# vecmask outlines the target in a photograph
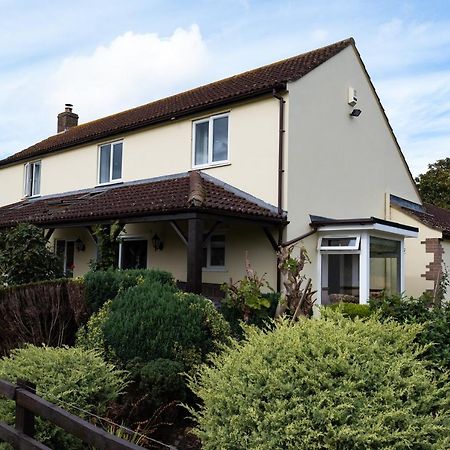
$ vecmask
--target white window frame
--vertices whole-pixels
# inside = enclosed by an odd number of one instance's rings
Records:
[[[74,266],[75,264],[75,252],[76,248],[75,247],[75,242],[77,242],[73,239],[55,239],[54,242],[54,251],[56,255],[57,249],[57,243],[60,242],[64,242],[64,246],[63,267],[63,274],[67,276],[67,245],[70,241],[74,243]],[[72,277],[73,275],[73,268],[72,270]]]
[[[124,166],[123,162],[124,158],[124,142],[123,139],[107,142],[104,142],[98,145],[97,156],[97,185],[102,186],[119,183],[123,182],[123,170]],[[107,145],[111,145],[110,152],[109,177],[109,181],[105,182],[100,182],[101,168],[101,148]],[[121,173],[121,178],[112,180],[113,164],[113,153],[114,145],[120,143],[122,144],[122,150]]]
[[[42,163],[43,162],[40,160],[28,162],[24,166],[24,180],[23,187],[24,197],[31,198],[40,196],[42,176]],[[34,192],[35,170],[36,165],[40,167],[39,178],[39,192]],[[30,170],[32,171],[31,175],[30,192],[28,192],[28,175]]]
[[[220,166],[230,164],[230,112],[223,113],[214,115],[208,117],[193,121],[192,126],[192,168],[195,169],[203,168]],[[225,160],[217,161],[213,162],[213,144],[214,140],[213,133],[213,126],[214,120],[223,117],[227,117],[228,121],[227,146],[227,157]],[[202,123],[206,123],[207,121],[209,123],[208,138],[208,158],[207,163],[201,164],[195,164],[196,137],[196,125]]]
[[[404,244],[404,238],[409,236],[406,232],[402,235],[389,233],[372,228],[355,228],[347,233],[331,234],[324,234],[318,240],[318,244],[317,248],[318,252],[317,265],[317,279],[320,287],[317,291],[317,304],[322,305],[322,255],[327,254],[359,254],[359,304],[367,304],[370,294],[370,237],[378,237],[389,240],[400,242],[400,293],[404,292],[405,287]],[[334,249],[321,247],[322,238],[349,238],[359,236],[360,238],[358,242],[359,250],[353,250],[348,247],[334,247]]]
[[[331,251],[344,252],[358,251],[360,247],[361,234],[356,233],[352,235],[325,235],[319,238],[319,251]],[[354,245],[344,246],[327,246],[321,245],[325,239],[352,239],[355,238],[356,240]]]
[[[227,253],[227,238],[225,233],[218,232],[212,234],[204,243],[204,247],[206,247],[207,253],[206,262],[206,266],[201,268],[203,271],[210,272],[223,272],[227,271],[226,265]],[[210,264],[211,260],[211,238],[214,236],[224,236],[224,242],[225,258],[224,256],[225,264],[222,266],[216,266]]]

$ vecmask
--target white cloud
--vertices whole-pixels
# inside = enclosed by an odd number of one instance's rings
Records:
[[[398,77],[384,80],[377,83],[377,90],[380,94],[381,99],[407,159],[410,163],[412,172],[416,175],[426,170],[428,164],[438,159],[447,157],[450,153],[450,71],[447,70],[409,76]]]
[[[73,56],[65,59],[51,80],[48,90],[48,107],[57,112],[67,102],[73,103],[82,121],[90,120],[109,114],[174,93],[187,85],[194,83],[204,69],[208,58],[206,46],[202,39],[198,26],[194,25],[189,29],[178,29],[168,38],[161,37],[156,34],[139,34],[128,32],[114,39],[109,45],[99,47],[90,55]]]
[[[0,73],[0,158],[18,151],[56,132],[56,115],[63,110],[64,103],[73,103],[75,112],[79,114],[81,123],[139,105],[195,86],[202,77],[209,60],[209,55],[198,26],[192,25],[189,29],[178,28],[167,38],[154,33],[142,34],[127,32],[115,38],[108,44],[97,48],[89,54],[69,56],[63,60],[36,67],[29,66],[24,70],[14,72],[10,75]]]

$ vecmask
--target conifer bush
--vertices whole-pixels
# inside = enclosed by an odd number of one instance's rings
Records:
[[[418,358],[425,349],[414,341],[421,329],[421,325],[401,325],[394,322],[382,323],[373,318],[348,320],[336,311],[325,310],[321,319],[303,320],[293,324],[281,320],[273,330],[263,330],[248,326],[244,341],[234,343],[231,347],[212,357],[212,365],[203,365],[198,374],[190,380],[190,387],[202,401],[203,407],[200,411],[192,411],[198,423],[196,432],[201,439],[204,450],[227,449],[267,450],[330,449],[450,449],[450,390],[444,375],[439,375],[430,368],[428,363]]]
[[[223,342],[229,333],[229,326],[211,302],[203,297],[196,295],[183,293],[173,286],[146,281],[141,284],[124,292],[112,302],[110,311],[103,328],[106,345],[110,347],[121,361],[125,362],[138,358],[145,362],[160,358],[173,360],[181,362],[187,367],[191,367],[202,361],[207,354],[216,349],[219,342]]]
[[[144,269],[122,270],[111,270],[101,271],[91,271],[85,275],[86,297],[86,303],[92,312],[97,312],[107,300],[112,300],[120,293],[146,280],[174,286],[174,280],[172,275],[168,272],[156,269],[148,270]]]
[[[98,353],[77,348],[62,347],[58,348],[29,346],[13,350],[10,356],[0,360],[0,379],[5,379],[15,383],[18,377],[37,384],[37,394],[50,402],[62,407],[72,413],[85,419],[91,418],[81,410],[100,415],[104,414],[108,404],[117,398],[127,384],[125,372],[116,369],[113,365],[106,363]],[[57,427],[44,420],[37,419],[37,439],[51,448],[69,450],[78,450],[85,449],[86,445]],[[12,425],[15,417],[14,402],[0,398],[0,419]],[[79,409],[71,409],[73,404]]]

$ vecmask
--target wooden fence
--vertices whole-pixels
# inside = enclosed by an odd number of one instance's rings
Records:
[[[117,437],[68,412],[36,395],[35,388],[32,384],[22,380],[18,380],[16,385],[0,379],[0,395],[16,402],[15,427],[10,426],[0,420],[0,440],[8,443],[18,450],[51,450],[50,448],[35,440],[35,415],[51,422],[94,448],[102,450],[140,450],[144,448]]]

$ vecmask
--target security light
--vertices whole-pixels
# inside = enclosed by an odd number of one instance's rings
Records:
[[[362,111],[359,109],[353,109],[351,113],[350,114],[351,117],[359,117]]]

